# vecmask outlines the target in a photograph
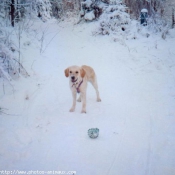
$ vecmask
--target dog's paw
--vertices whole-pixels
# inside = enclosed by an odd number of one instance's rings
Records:
[[[97,102],[101,102],[101,99],[99,98],[97,98]]]
[[[76,109],[72,108],[68,111],[70,112],[74,112],[75,110]]]
[[[83,109],[81,112],[82,113],[86,113],[86,110]]]

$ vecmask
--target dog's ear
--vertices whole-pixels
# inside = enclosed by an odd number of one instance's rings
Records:
[[[64,73],[65,71],[65,76],[68,77],[69,75],[69,68],[65,69]]]
[[[84,69],[82,68],[81,67],[80,73],[82,78],[84,78],[84,77],[86,73]]]

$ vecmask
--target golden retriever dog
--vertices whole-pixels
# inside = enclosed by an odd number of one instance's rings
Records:
[[[82,113],[86,113],[86,95],[87,83],[90,82],[93,86],[95,89],[97,97],[97,101],[100,102],[101,100],[99,94],[97,82],[97,79],[94,71],[93,68],[89,67],[90,66],[83,65],[82,67],[74,66],[69,67],[66,69],[65,70],[65,76],[68,77],[69,77],[69,83],[71,91],[72,91],[73,101],[72,108],[71,106],[70,112],[74,112],[76,105],[76,101],[77,93],[80,93],[80,95],[77,101],[80,102],[82,101]]]

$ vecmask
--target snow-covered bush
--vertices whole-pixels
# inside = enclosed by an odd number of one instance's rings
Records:
[[[44,22],[51,18],[52,11],[51,4],[49,0],[36,0],[36,2],[35,2],[33,7],[38,16],[39,17],[43,20],[41,21],[45,21]]]
[[[157,14],[155,14],[155,15],[149,18],[148,19],[148,29],[154,33],[160,33],[162,34],[162,38],[164,39],[166,38],[166,34],[168,34],[168,29],[169,31],[170,27],[167,22],[163,19]]]
[[[0,44],[0,78],[2,77],[9,81],[11,81],[12,77],[16,76],[19,72],[18,67],[19,69],[18,65],[17,60],[16,62],[14,58],[13,57],[13,53],[12,53],[13,51],[8,48],[5,44],[1,43]]]
[[[91,12],[87,12],[84,16],[84,19],[88,21],[91,21],[95,19],[95,16],[94,11],[89,11]]]
[[[99,18],[99,17],[102,13],[104,5],[104,3],[96,1],[90,0],[86,0],[83,2],[81,2],[81,6],[80,17],[86,20],[87,21],[91,21],[95,19]]]
[[[148,10],[149,17],[150,16],[151,16],[156,13],[158,13],[162,15],[163,15],[164,11],[164,7],[167,0],[123,0],[125,4],[126,4],[129,9],[128,10],[132,16],[133,18],[138,19],[139,19],[141,10],[142,9],[144,8]],[[169,0],[171,1],[173,0]]]
[[[0,78],[3,78],[9,81],[16,78],[17,76],[18,78],[20,73],[21,74],[26,76],[28,75],[26,71],[22,65],[16,57],[15,55],[15,51],[17,54],[19,51],[18,49],[10,38],[11,38],[11,30],[9,33],[8,30],[4,30],[4,28],[0,28],[0,64]]]
[[[140,37],[144,37],[148,38],[152,35],[157,34],[164,39],[165,39],[167,35],[170,28],[170,27],[167,23],[161,16],[158,12],[153,15],[148,17],[146,26],[141,25],[140,22],[140,18],[139,20],[131,19],[129,13],[125,12],[127,11],[127,7],[119,0],[113,0],[115,1],[110,1],[110,4],[106,7],[103,8],[103,12],[98,23],[99,23],[98,27],[93,33],[95,34],[108,35],[112,36],[113,40],[116,41],[122,41],[125,39],[136,39]]]
[[[111,34],[122,35],[125,33],[127,33],[129,29],[130,23],[131,22],[129,14],[126,13],[126,6],[119,0],[115,0],[117,1],[110,2],[109,6],[106,8],[105,9],[103,13],[100,18],[99,25],[99,27],[97,31],[98,34],[107,35]]]
[[[13,39],[12,39],[16,33],[13,27],[10,26],[6,27],[5,26],[6,21],[5,19],[0,17],[0,80],[6,81],[10,83],[10,85],[12,80],[17,78],[21,75],[28,76],[28,74],[20,61],[19,56],[20,52],[20,48],[15,44]]]
[[[140,15],[141,9],[145,8],[148,10],[148,14],[147,25],[142,31],[142,26],[137,25],[139,33],[148,36],[148,34],[149,32],[149,35],[155,33],[154,34],[156,33],[161,35],[163,39],[165,39],[171,26],[170,25],[170,21],[168,25],[168,19],[172,17],[168,11],[171,11],[171,6],[175,5],[175,4],[173,1],[169,0],[146,0],[138,0],[140,1],[134,0],[124,0],[125,4],[129,7],[128,10],[134,20],[135,19],[140,20]],[[141,32],[144,31],[143,33]],[[147,29],[147,33],[146,31]]]
[[[61,1],[53,0],[49,3],[51,3],[52,13],[52,17],[53,15],[56,19],[60,19],[63,15],[64,10],[63,7],[63,2],[60,0]]]
[[[145,26],[141,25],[140,22],[141,21],[136,21],[135,26],[132,26],[132,31],[136,31],[135,32],[136,36],[143,36],[148,38],[149,37],[156,34],[157,35],[163,38],[163,39],[167,39],[166,38],[169,32],[170,26],[162,17],[161,19],[161,16],[157,14],[156,14],[153,16],[148,18],[147,21],[147,25]],[[134,22],[134,20],[132,20],[132,25]],[[135,30],[134,29],[135,27]]]
[[[4,18],[6,18],[6,20],[11,20],[11,23],[16,23],[20,21],[21,19],[26,18],[31,18],[37,17],[41,18],[41,20],[45,22],[46,21],[51,18],[52,12],[52,6],[50,2],[50,0],[17,0],[1,0],[0,5],[0,16]],[[14,24],[11,25],[14,26]]]

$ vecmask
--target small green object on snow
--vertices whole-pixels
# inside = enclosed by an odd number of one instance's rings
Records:
[[[90,138],[97,138],[99,134],[99,129],[97,128],[92,128],[88,130],[88,134]]]

